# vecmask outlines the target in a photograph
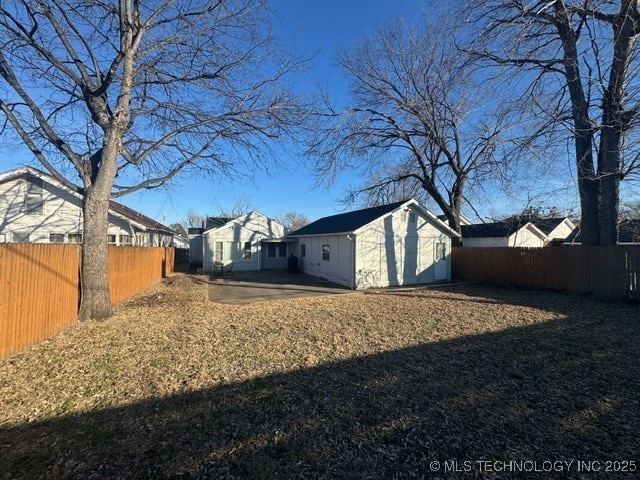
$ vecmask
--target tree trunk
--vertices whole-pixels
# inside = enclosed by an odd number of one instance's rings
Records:
[[[105,144],[101,150],[100,161],[92,165],[93,175],[93,181],[86,189],[83,204],[84,226],[81,283],[81,301],[79,315],[81,321],[93,319],[98,320],[110,317],[112,312],[109,288],[108,259],[108,244],[107,239],[109,202],[117,168],[117,137],[108,133],[105,137]]]
[[[581,151],[583,155],[587,155],[587,160],[578,161],[577,169],[578,171],[578,187],[581,210],[581,241],[582,245],[598,245],[600,241],[599,200],[599,180],[595,177],[595,173],[592,166],[592,161],[591,142],[589,138],[588,143],[590,149]],[[580,149],[578,148],[577,156],[580,158]],[[575,140],[577,145],[581,142]]]
[[[598,175],[600,179],[600,203],[599,207],[600,237],[600,245],[616,245],[618,237],[619,192],[621,156],[620,152],[623,145],[624,134],[630,127],[631,118],[624,109],[626,101],[626,86],[629,74],[629,68],[633,55],[634,44],[638,29],[637,8],[637,0],[625,0],[620,3],[620,11],[612,23],[613,29],[613,56],[608,84],[604,94],[602,104],[603,116],[600,147],[598,153]]]
[[[80,321],[95,319],[104,319],[111,316],[112,312],[109,289],[108,266],[108,247],[107,240],[109,195],[106,196],[101,192],[91,188],[86,193],[83,204],[84,230],[82,256],[81,287],[81,300],[79,316]]]

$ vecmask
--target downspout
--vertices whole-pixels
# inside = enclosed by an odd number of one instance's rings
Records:
[[[356,282],[356,274],[357,276],[356,267],[357,266],[356,259],[356,244],[355,233],[353,238],[352,235],[349,234],[345,237],[352,242],[352,270],[353,274],[351,282],[351,289],[355,291],[357,287]]]

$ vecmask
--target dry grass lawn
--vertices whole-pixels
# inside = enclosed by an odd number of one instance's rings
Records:
[[[0,478],[155,478],[160,477],[237,478],[550,478],[550,462],[568,461],[601,462],[599,472],[584,473],[574,464],[560,473],[563,478],[611,478],[606,466],[636,471],[616,474],[616,479],[640,476],[640,306],[562,294],[469,286],[340,295],[234,306],[209,303],[205,278],[177,274],[116,307],[116,315],[108,321],[76,324],[60,335],[0,363]],[[508,461],[533,461],[539,472],[492,472]]]

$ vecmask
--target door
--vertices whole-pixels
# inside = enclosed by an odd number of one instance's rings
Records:
[[[434,273],[434,281],[447,281],[447,250],[446,243],[441,242],[437,242],[435,245]]]

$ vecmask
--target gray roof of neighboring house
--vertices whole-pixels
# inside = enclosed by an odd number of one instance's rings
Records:
[[[176,232],[171,228],[166,226],[141,213],[126,206],[113,201],[109,201],[109,209],[118,213],[142,225],[148,230],[172,235]]]
[[[500,237],[507,237],[515,233],[521,228],[529,223],[533,224],[536,227],[543,233],[547,235],[565,220],[566,217],[559,217],[547,218],[525,215],[523,216],[517,216],[508,218],[502,221],[489,223],[466,225],[461,226],[462,238]]]
[[[217,228],[224,225],[229,222],[233,220],[238,217],[207,217],[206,219],[204,231]]]
[[[386,205],[383,205],[325,217],[315,221],[287,235],[290,236],[299,236],[329,234],[344,233],[350,233],[380,217],[395,210],[408,201],[406,200]]]
[[[522,223],[514,220],[505,220],[505,221],[489,223],[466,225],[461,225],[461,234],[462,238],[506,237],[508,237],[528,223],[526,222]]]
[[[538,227],[542,231],[547,235],[553,231],[557,227],[567,218],[565,217],[556,217],[552,218],[531,218],[529,221]]]

